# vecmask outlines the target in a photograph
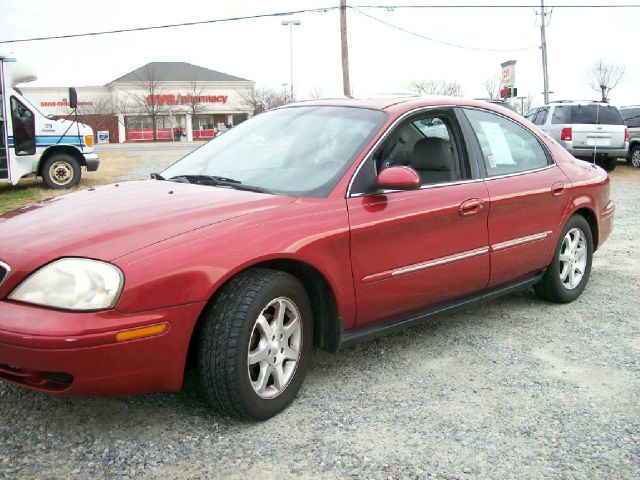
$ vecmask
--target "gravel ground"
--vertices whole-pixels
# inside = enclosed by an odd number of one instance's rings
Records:
[[[621,165],[613,174],[613,195],[618,207],[613,237],[595,255],[591,279],[584,294],[571,305],[558,306],[539,301],[531,291],[514,294],[477,308],[335,354],[317,352],[301,393],[289,409],[266,423],[243,423],[216,415],[200,400],[191,374],[181,392],[115,399],[65,399],[0,384],[0,478],[246,478],[251,479],[322,478],[439,478],[448,479],[501,478],[640,479],[640,299],[639,292],[640,171]]]

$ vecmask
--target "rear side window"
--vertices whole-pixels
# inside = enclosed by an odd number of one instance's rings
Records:
[[[617,108],[609,105],[591,104],[593,105],[577,105],[571,106],[571,122],[567,123],[578,124],[594,124],[617,125],[625,125],[624,121]]]
[[[484,157],[488,177],[524,172],[544,167],[550,164],[545,151],[538,140],[532,133],[513,121],[489,112],[477,110],[464,110],[475,133]]]
[[[553,110],[551,124],[571,124],[571,108],[573,107],[567,106],[556,106]]]
[[[640,127],[640,108],[628,108],[626,109],[621,109],[620,112],[628,127],[635,128]]]
[[[538,111],[533,123],[537,125],[542,125],[545,123],[549,109],[548,107],[541,107]]]

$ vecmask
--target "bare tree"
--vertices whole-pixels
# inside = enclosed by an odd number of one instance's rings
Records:
[[[594,62],[587,74],[587,84],[595,91],[601,93],[601,100],[604,102],[608,102],[610,92],[625,78],[625,67],[608,63],[602,58]]]
[[[194,79],[189,82],[187,97],[185,105],[187,105],[192,117],[203,111],[203,106],[201,102],[199,97],[201,96],[203,91],[202,87],[198,81]]]
[[[141,112],[150,117],[153,131],[153,142],[157,141],[157,129],[158,117],[166,112],[167,108],[166,99],[161,95],[163,86],[159,79],[154,65],[150,63],[143,67],[137,77],[137,80],[140,84],[144,93],[141,95],[132,95]]]
[[[495,100],[500,98],[501,82],[501,77],[498,75],[494,75],[496,76],[489,77],[483,80],[482,84],[484,88],[487,95],[487,98],[491,100]]]
[[[263,112],[289,103],[290,98],[287,91],[282,92],[269,88],[255,88],[245,94],[241,94],[243,101],[252,109],[254,114],[258,114]]]
[[[78,106],[77,110],[79,115],[114,115],[114,107],[110,97],[91,97],[87,99],[83,98],[78,100]]]
[[[322,98],[324,97],[324,93],[323,88],[318,85],[316,85],[308,92],[308,97],[312,99],[317,99]]]
[[[420,80],[422,81],[412,80],[406,88],[419,94],[434,95],[442,95],[458,97],[463,96],[463,91],[461,86],[457,81],[443,80]]]
[[[519,97],[512,99],[512,104],[515,109],[519,113],[524,116],[531,108],[533,101],[533,96],[530,92],[526,97]]]

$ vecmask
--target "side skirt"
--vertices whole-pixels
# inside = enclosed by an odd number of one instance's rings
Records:
[[[417,325],[437,316],[454,312],[476,304],[531,287],[540,281],[545,271],[523,279],[469,296],[462,299],[404,317],[396,320],[341,332],[340,338],[337,344],[337,350],[350,347],[357,343],[369,340],[410,327]]]

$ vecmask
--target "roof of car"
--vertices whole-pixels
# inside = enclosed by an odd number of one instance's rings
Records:
[[[342,97],[310,100],[287,105],[284,107],[299,106],[342,106],[362,108],[381,110],[404,109],[408,110],[422,106],[462,106],[481,107],[497,111],[506,110],[502,105],[480,100],[476,100],[457,97],[437,96],[401,95],[392,96],[384,95],[378,96],[357,98],[353,97]]]

